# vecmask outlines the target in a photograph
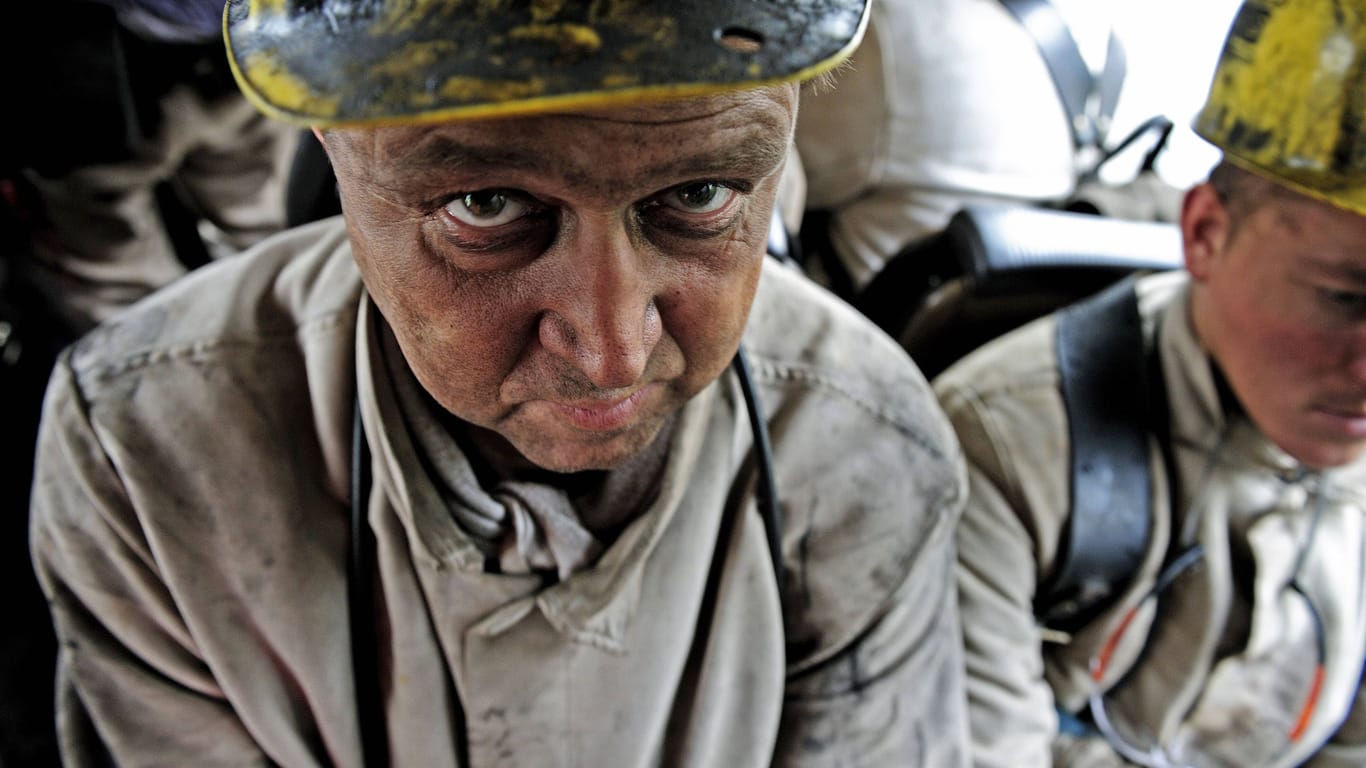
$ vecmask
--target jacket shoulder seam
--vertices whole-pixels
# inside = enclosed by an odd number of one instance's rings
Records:
[[[185,341],[163,346],[154,346],[127,353],[113,360],[102,360],[81,364],[72,359],[70,365],[74,374],[85,384],[102,383],[134,371],[149,369],[155,366],[203,357],[225,350],[272,346],[291,343],[300,337],[328,331],[344,324],[353,313],[344,308],[311,319],[292,328],[267,332],[252,336],[238,336],[230,335]]]
[[[754,359],[756,376],[763,381],[774,384],[794,383],[836,394],[876,419],[890,426],[909,439],[919,448],[939,460],[947,460],[951,458],[939,441],[925,431],[918,428],[903,415],[861,394],[814,367],[782,362],[756,355]],[[909,387],[915,387],[915,382],[908,378],[905,383]],[[932,396],[926,388],[924,392],[927,400],[933,400]]]

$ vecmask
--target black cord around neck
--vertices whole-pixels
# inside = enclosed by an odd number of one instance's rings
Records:
[[[752,374],[745,351],[742,346],[737,351],[732,364],[738,377],[754,439],[755,458],[758,470],[755,494],[756,504],[763,520],[772,564],[781,596],[785,577],[782,550],[782,526],[773,467],[772,451],[765,416],[754,386]]]
[[[356,397],[353,416],[350,535],[348,563],[348,603],[353,675],[363,761],[365,768],[383,768],[388,765],[387,733],[379,681],[377,636],[375,631],[374,584],[376,545],[366,514],[372,483],[370,450],[363,428],[359,397]]]

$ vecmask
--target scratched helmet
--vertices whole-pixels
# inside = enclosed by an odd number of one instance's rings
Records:
[[[1226,160],[1298,191],[1366,216],[1366,4],[1358,0],[1246,0],[1236,15],[1215,74],[1206,105],[1195,120],[1195,131],[1223,150]]]
[[[869,0],[400,0],[229,0],[225,12],[225,37],[234,73],[243,91],[263,112],[291,123],[320,127],[496,116],[598,106],[672,96],[691,96],[812,77],[838,64],[857,44],[866,24]]]

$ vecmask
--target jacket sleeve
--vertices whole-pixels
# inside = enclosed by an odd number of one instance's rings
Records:
[[[974,762],[976,768],[1027,768],[1052,766],[1052,743],[1057,733],[1057,719],[1052,692],[1044,678],[1043,636],[1034,619],[1034,594],[1039,580],[1037,532],[1021,509],[1023,498],[1015,472],[995,435],[1004,427],[971,389],[957,389],[939,394],[967,457],[969,494],[958,531],[958,595],[967,672],[967,703]],[[1049,452],[1045,445],[1037,445],[1039,452]]]
[[[967,765],[967,725],[963,702],[962,658],[957,629],[955,598],[952,586],[952,515],[943,515],[928,535],[920,552],[876,623],[841,652],[789,679],[776,766],[929,766],[947,768]]]
[[[269,764],[228,703],[176,607],[176,599],[159,575],[157,554],[149,544],[129,493],[106,454],[67,360],[60,360],[50,382],[38,444],[32,500],[30,542],[38,577],[48,597],[60,643],[58,679],[58,730],[65,765],[262,765]]]
[[[967,488],[962,459],[948,424],[924,381],[907,381],[894,399],[862,399],[818,385],[805,396],[819,400],[819,407],[781,407],[771,418],[784,518],[787,668],[784,705],[773,764],[780,766],[922,766],[941,768],[967,765],[967,726],[953,574],[953,536]]]

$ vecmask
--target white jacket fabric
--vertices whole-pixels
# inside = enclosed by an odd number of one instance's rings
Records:
[[[1099,735],[1059,736],[1057,711],[1083,712],[1094,690],[1105,691],[1106,711],[1135,746],[1166,745],[1182,766],[1366,766],[1366,711],[1360,684],[1366,637],[1366,460],[1326,472],[1309,472],[1267,440],[1220,392],[1216,372],[1188,322],[1188,281],[1183,272],[1147,277],[1136,285],[1148,344],[1158,356],[1168,403],[1173,473],[1167,472],[1163,449],[1151,435],[1152,530],[1143,565],[1119,598],[1096,619],[1067,638],[1047,640],[1035,619],[1034,596],[1056,569],[1070,507],[1068,421],[1059,389],[1054,317],[1040,319],[974,353],[935,379],[936,391],[958,433],[969,465],[969,500],[958,532],[960,609],[964,628],[974,765],[982,768],[1127,765]],[[1323,686],[1298,742],[1286,744],[1308,699],[1317,652],[1306,602],[1288,587],[1296,581],[1323,618],[1325,649]],[[1197,543],[1205,549],[1203,561],[1161,593],[1158,611],[1146,600],[1165,562]],[[1119,637],[1100,683],[1092,682],[1090,666]],[[1130,627],[1117,633],[1130,608],[1142,604]]]
[[[895,254],[912,241],[941,230],[958,209],[972,203],[1034,203],[1061,201],[1073,191],[1079,163],[1067,117],[1045,61],[1027,30],[999,0],[888,0],[873,3],[868,32],[847,64],[834,72],[833,88],[817,81],[804,87],[795,137],[807,178],[807,207],[831,211],[830,243],[856,290],[865,286]],[[1084,55],[1100,48],[1093,70],[1100,71],[1110,28],[1095,21],[1108,19],[1108,2],[1058,2]]]
[[[390,757],[395,766],[965,766],[966,720],[954,587],[952,539],[967,482],[952,434],[925,382],[894,343],[796,273],[768,263],[744,338],[772,434],[783,523],[785,618],[753,493],[751,435],[737,383],[729,372],[689,402],[679,416],[657,497],[589,567],[550,585],[537,576],[491,573],[447,505],[484,503],[477,484],[439,493],[402,415],[341,223],[333,220],[284,234],[243,256],[198,271],[88,336],[65,355],[50,382],[34,489],[32,548],[61,636],[59,721],[65,758],[73,766],[98,764],[105,750],[121,765],[361,765],[345,579],[353,404],[358,402],[372,454],[373,486],[365,506],[377,543],[376,628]]]

